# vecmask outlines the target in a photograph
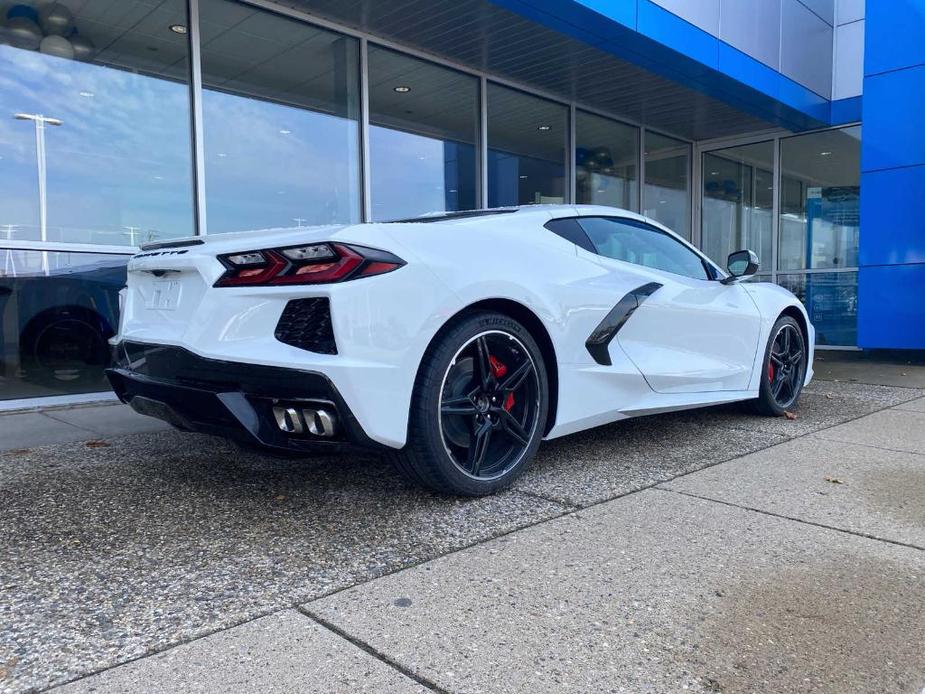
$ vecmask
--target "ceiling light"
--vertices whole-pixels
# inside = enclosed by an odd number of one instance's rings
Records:
[[[409,86],[404,85],[400,85],[393,88],[395,92],[400,93],[407,93],[411,91],[411,87]]]
[[[717,171],[711,171],[710,174],[711,176],[715,176],[718,175],[719,172]]]
[[[88,91],[80,91],[79,94],[82,97],[91,98],[95,96],[94,92]]]
[[[830,151],[822,151],[821,153],[820,151],[820,156],[829,156],[833,153]]]
[[[543,132],[548,131],[551,129],[551,125],[540,125],[539,127],[538,125],[538,130]]]
[[[186,26],[181,24],[174,24],[169,26],[169,29],[173,32],[181,35],[185,35],[189,32]]]
[[[522,179],[526,179],[529,177],[526,175],[520,175],[519,178]]]
[[[288,129],[281,129],[279,130],[280,134],[286,135],[291,134],[292,131]]]
[[[224,158],[227,157],[227,154],[225,153],[219,153],[216,155],[220,158]]]

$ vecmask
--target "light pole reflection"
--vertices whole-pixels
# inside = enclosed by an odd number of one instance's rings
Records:
[[[16,113],[12,116],[18,120],[24,120],[33,121],[35,128],[36,151],[38,178],[40,235],[40,241],[47,242],[47,214],[46,191],[46,166],[45,125],[59,126],[64,123],[59,119],[38,114]],[[43,273],[47,275],[49,271],[47,251],[42,250],[42,265]]]

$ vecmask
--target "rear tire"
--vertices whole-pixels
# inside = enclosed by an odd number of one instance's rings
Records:
[[[510,317],[496,312],[478,311],[455,318],[441,330],[423,357],[416,380],[409,413],[408,442],[394,457],[395,466],[410,479],[438,492],[469,496],[480,496],[493,493],[511,484],[533,458],[541,442],[548,409],[548,381],[541,351],[527,329]]]
[[[805,378],[808,356],[808,351],[802,331],[796,320],[784,314],[777,321],[772,328],[766,348],[762,365],[759,397],[752,402],[754,409],[760,414],[768,416],[783,416],[797,404],[800,396]]]

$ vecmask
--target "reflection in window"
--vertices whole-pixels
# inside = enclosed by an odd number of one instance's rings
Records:
[[[563,203],[566,198],[566,159],[568,120],[568,108],[562,105],[495,84],[488,84],[488,202],[490,207],[539,203]]]
[[[201,25],[206,206],[209,233],[330,223],[351,223],[359,220],[358,89],[358,41],[248,6],[223,0],[200,1]]]
[[[633,127],[579,111],[576,115],[576,202],[582,204],[595,204],[606,205],[634,211],[638,210],[637,173],[639,130]]]
[[[669,234],[647,224],[625,219],[593,217],[582,217],[577,220],[599,254],[614,259],[697,279],[707,279],[706,269],[701,257]]]
[[[186,35],[186,2],[182,0],[137,0],[129,13],[81,0],[60,0],[54,3],[27,0],[0,4],[6,22],[4,37],[11,45],[0,45],[0,231],[0,240],[41,240],[130,246],[158,239],[194,234],[193,198]],[[39,191],[45,188],[44,206]]]
[[[858,262],[860,177],[860,126],[781,139],[781,189],[778,270],[817,268],[856,267]]]
[[[764,142],[711,152],[703,155],[702,246],[705,253],[723,268],[729,253],[746,248],[757,252],[762,269],[770,270],[772,265],[773,142]]]
[[[690,189],[689,185],[690,165],[690,145],[684,142],[646,131],[645,136],[645,168],[644,211],[645,215],[663,224],[686,239],[690,239]]]
[[[0,400],[35,396],[104,391],[109,389],[102,370],[109,364],[110,352],[107,340],[115,334],[118,323],[118,292],[125,285],[127,256],[83,253],[0,249]]]
[[[478,78],[371,45],[368,50],[370,128],[369,132],[372,220],[407,218],[430,212],[466,210],[477,208],[477,143],[479,100]]]
[[[803,303],[816,330],[816,343],[821,345],[854,346],[857,342],[857,272],[852,272],[825,273],[779,274],[777,278],[778,283],[794,293]]]

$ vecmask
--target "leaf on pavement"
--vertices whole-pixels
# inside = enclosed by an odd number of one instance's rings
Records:
[[[86,446],[92,448],[110,447],[108,446],[112,445],[106,441],[102,440],[91,440],[86,442]]]
[[[798,417],[796,413],[788,411],[785,411],[784,415],[787,420],[796,420]]]
[[[840,485],[845,483],[844,482],[837,478],[831,477],[824,477],[825,481],[835,484],[836,484]]]

